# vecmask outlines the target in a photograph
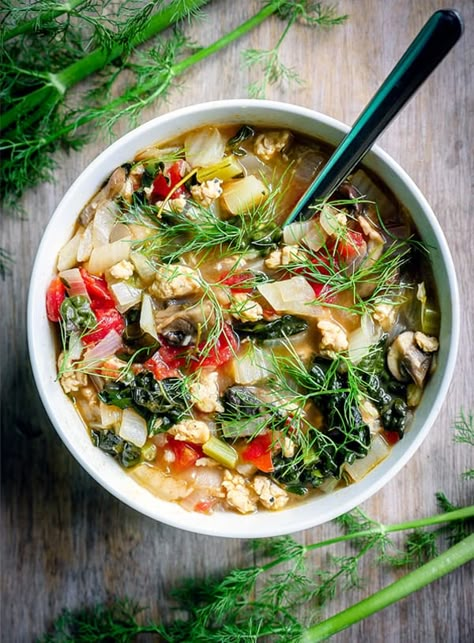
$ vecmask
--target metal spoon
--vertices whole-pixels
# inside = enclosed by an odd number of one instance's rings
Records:
[[[351,129],[336,149],[320,173],[297,203],[285,222],[284,226],[299,218],[309,218],[312,213],[305,210],[312,201],[329,197],[350,173],[367,152],[382,132],[431,73],[443,59],[462,35],[463,31],[463,22],[459,13],[454,10],[439,10],[434,13],[421,30],[402,57],[358,118]]]

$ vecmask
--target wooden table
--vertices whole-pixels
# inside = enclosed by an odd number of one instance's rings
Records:
[[[105,137],[100,136],[81,152],[61,157],[56,182],[30,191],[23,201],[29,220],[1,219],[1,244],[15,253],[14,273],[0,284],[2,308],[1,341],[2,451],[2,640],[8,643],[31,641],[41,634],[63,607],[78,608],[118,595],[128,595],[144,605],[153,605],[152,615],[170,616],[169,589],[182,577],[203,575],[252,562],[247,542],[194,535],[151,521],[121,503],[96,484],[71,457],[50,424],[38,398],[29,372],[25,325],[27,291],[31,267],[42,232],[61,197],[73,180],[106,145]],[[395,522],[430,515],[436,511],[434,493],[442,489],[455,504],[473,503],[473,483],[460,481],[460,472],[472,466],[473,450],[453,443],[452,423],[461,408],[473,410],[473,241],[472,156],[474,141],[473,47],[474,5],[471,0],[457,0],[467,26],[465,36],[379,142],[406,169],[430,201],[448,239],[458,272],[463,313],[460,354],[449,394],[431,434],[407,466],[363,507],[380,521]],[[266,97],[305,105],[351,123],[431,13],[445,4],[438,0],[340,0],[338,9],[351,15],[346,24],[327,31],[314,31],[298,25],[282,48],[281,57],[307,80],[305,85],[269,89]],[[341,643],[356,641],[395,643],[434,642],[466,643],[474,638],[472,566],[467,566],[332,639]],[[141,115],[144,120],[170,109],[212,99],[247,96],[246,87],[257,75],[240,67],[240,52],[247,47],[269,48],[283,29],[280,22],[272,18],[251,34],[189,72],[180,91],[172,91],[167,105],[161,104]],[[259,0],[215,0],[207,11],[207,21],[185,28],[198,42],[205,43],[259,9]],[[361,568],[369,586],[330,604],[330,614],[394,580],[394,572],[367,563]],[[296,539],[309,543],[337,533],[331,523],[299,534]]]

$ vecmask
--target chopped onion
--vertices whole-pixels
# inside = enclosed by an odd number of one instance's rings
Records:
[[[120,425],[122,417],[122,409],[116,406],[112,405],[99,401],[99,408],[101,419],[101,425],[105,428],[113,427],[117,427]]]
[[[322,210],[320,216],[320,224],[325,233],[330,236],[338,233],[341,228],[341,224],[338,219],[337,216],[339,213],[337,209],[330,205],[325,205]]]
[[[114,330],[110,330],[106,336],[95,345],[87,350],[84,356],[84,361],[89,362],[101,362],[113,356],[122,346],[122,340],[120,335]]]
[[[242,384],[246,385],[255,383],[268,377],[271,363],[270,356],[260,348],[254,347],[246,352],[242,357],[237,357],[233,359],[231,366],[233,374],[234,380],[237,384]]]
[[[93,246],[92,241],[92,237],[93,223],[91,222],[84,230],[81,235],[81,236],[77,251],[77,262],[81,263],[87,261],[90,257],[92,250]]]
[[[62,248],[59,253],[57,267],[58,271],[67,270],[74,267],[77,263],[77,254],[79,246],[81,239],[82,232],[82,228],[76,232],[76,233]]]
[[[138,447],[143,447],[147,439],[147,425],[145,419],[132,409],[127,408],[123,410],[119,432],[120,437]]]
[[[357,482],[364,478],[372,469],[389,455],[390,448],[380,434],[378,434],[373,437],[369,453],[363,458],[357,459],[351,464],[344,464],[344,475],[348,475],[352,481]]]
[[[224,184],[222,198],[227,209],[233,214],[242,214],[261,203],[268,195],[268,190],[266,186],[260,179],[253,175],[249,175],[243,178]]]
[[[142,291],[135,287],[130,285],[123,281],[118,282],[110,285],[108,285],[117,304],[117,310],[121,313],[123,313],[141,301]]]
[[[116,223],[111,231],[109,240],[112,242],[118,241],[122,239],[130,237],[130,230],[128,226],[122,223]]]
[[[79,269],[77,268],[72,268],[60,272],[59,277],[67,284],[67,288],[69,296],[85,296],[89,301],[90,299],[85,284]]]
[[[175,158],[181,150],[181,148],[177,146],[164,148],[154,147],[156,146],[151,146],[146,148],[141,151],[135,156],[135,160],[139,161],[156,160],[171,158]]]
[[[181,499],[189,495],[190,490],[188,484],[185,480],[172,478],[168,476],[155,467],[145,465],[134,467],[129,474],[141,485],[148,489],[152,493],[163,500],[174,501]]]
[[[93,221],[92,238],[93,247],[96,248],[109,243],[111,232],[115,225],[118,212],[118,206],[112,201],[103,201],[98,207]]]
[[[72,331],[69,338],[68,353],[68,357],[70,361],[79,360],[81,356],[84,346],[81,340],[81,336],[79,331]]]
[[[307,221],[297,221],[288,225],[284,227],[283,232],[283,241],[289,245],[298,244],[310,230],[314,223],[312,219]]]
[[[371,347],[380,340],[382,333],[381,327],[377,324],[375,324],[369,314],[364,314],[361,318],[361,323],[360,327],[351,333],[348,338],[349,346],[348,350],[349,358],[355,365],[362,360],[369,352]]]
[[[221,160],[224,155],[226,142],[224,138],[217,128],[213,127],[206,127],[190,133],[186,136],[184,143],[186,160],[193,167],[206,167],[214,164]]]
[[[301,276],[296,276],[289,279],[278,282],[270,282],[259,284],[257,287],[260,293],[277,312],[291,312],[295,310],[295,305],[313,301],[315,298],[314,290],[305,278]]]
[[[130,242],[125,240],[121,240],[108,244],[93,249],[89,262],[88,267],[89,272],[95,275],[102,275],[107,270],[117,263],[125,259],[128,259],[130,252]]]
[[[142,330],[152,336],[156,340],[158,341],[158,336],[155,323],[153,305],[151,296],[145,293],[144,292],[142,300],[142,304],[139,323]]]
[[[156,269],[146,257],[141,253],[137,251],[130,252],[130,259],[134,265],[137,272],[144,284],[148,285],[152,283],[156,275]]]

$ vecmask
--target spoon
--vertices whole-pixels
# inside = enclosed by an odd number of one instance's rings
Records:
[[[285,221],[285,226],[299,218],[308,218],[313,214],[305,210],[312,201],[329,197],[350,173],[371,147],[378,137],[447,54],[462,35],[463,31],[463,21],[458,11],[445,9],[437,11],[431,16],[377,92],[359,116],[351,129],[336,149],[322,170],[303,195]]]

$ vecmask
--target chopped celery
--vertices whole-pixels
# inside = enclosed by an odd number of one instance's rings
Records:
[[[234,155],[229,155],[216,163],[208,167],[202,167],[198,169],[196,177],[200,183],[217,178],[223,181],[226,181],[243,175],[244,171],[243,167]]]
[[[212,436],[202,447],[204,453],[226,467],[231,468],[235,468],[238,460],[238,455],[236,450],[230,445],[216,437]]]
[[[439,314],[437,310],[432,309],[425,305],[422,314],[422,331],[429,335],[433,335],[437,336],[439,329]]]
[[[155,444],[151,442],[149,442],[142,448],[142,452],[141,452],[143,460],[149,462],[153,461],[156,457],[157,452],[157,448]]]

